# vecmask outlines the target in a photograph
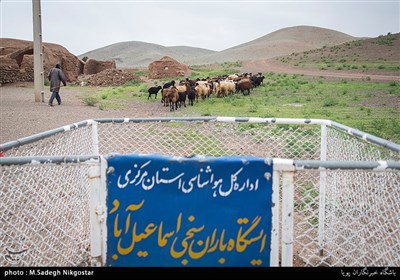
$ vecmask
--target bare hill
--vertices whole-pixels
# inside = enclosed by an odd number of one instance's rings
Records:
[[[203,61],[216,62],[235,61],[239,60],[244,61],[266,59],[298,52],[301,52],[325,46],[332,46],[344,43],[358,39],[344,33],[324,28],[309,26],[296,26],[281,29],[251,41],[225,50],[220,52],[204,56],[200,59],[194,59],[186,62],[192,64],[197,64]]]
[[[344,33],[329,29],[311,26],[296,26],[294,27],[289,27],[281,29],[254,40],[234,47],[226,50],[239,49],[247,46],[262,45],[268,43],[268,44],[280,42],[292,42],[294,41],[300,43],[304,46],[310,48],[317,48],[328,45],[335,45],[357,39],[355,37],[348,35]]]
[[[156,44],[137,41],[130,41],[128,42],[123,42],[114,44],[88,52],[77,56],[81,59],[86,56],[93,59],[100,60],[115,60],[117,67],[124,68],[138,68],[147,67],[152,62],[166,56],[173,57],[181,62],[193,58],[201,57],[215,52],[215,51],[199,48],[181,46],[167,47]]]
[[[206,49],[183,46],[171,47],[167,47],[155,44],[141,42],[135,41],[118,43],[88,52],[78,56],[81,60],[84,56],[99,60],[116,60],[117,67],[134,68],[146,67],[153,61],[159,59],[164,56],[168,56],[172,57],[180,62],[191,65],[200,65],[227,62],[242,61],[264,59],[290,54],[294,52],[301,52],[325,46],[331,46],[359,39],[351,36],[344,33],[324,28],[309,26],[296,26],[281,29],[246,43],[218,52]]]

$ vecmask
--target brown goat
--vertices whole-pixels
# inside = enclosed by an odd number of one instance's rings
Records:
[[[236,86],[236,92],[237,94],[240,90],[242,94],[246,96],[245,91],[247,91],[247,95],[250,95],[250,90],[253,89],[253,84],[250,79],[248,79],[246,78],[239,81]]]
[[[171,88],[166,88],[162,90],[164,102],[164,106],[168,106],[169,104],[170,110],[171,111],[173,111],[178,109],[178,105],[179,93],[177,88],[175,87],[169,87]]]

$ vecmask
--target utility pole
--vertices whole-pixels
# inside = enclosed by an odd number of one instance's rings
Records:
[[[43,51],[42,38],[41,15],[41,11],[40,0],[32,0],[33,16],[33,33],[34,55],[34,82],[35,102],[40,102],[40,101],[44,102],[44,84]]]

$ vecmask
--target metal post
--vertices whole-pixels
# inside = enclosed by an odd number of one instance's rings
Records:
[[[102,217],[103,217],[101,226],[102,236],[102,252],[101,259],[103,267],[106,263],[107,249],[107,215],[108,211],[107,206],[107,179],[108,163],[106,159],[102,156],[101,157],[101,179],[100,198],[100,202],[104,207],[104,209]]]
[[[325,217],[325,207],[326,185],[326,171],[322,170],[320,173],[320,177],[319,198],[319,207],[318,230],[319,256],[323,256],[324,245],[325,239],[324,233]],[[326,161],[327,147],[327,125],[321,125],[321,144],[320,161]]]
[[[103,245],[103,229],[102,229],[104,222],[105,204],[102,199],[104,195],[103,192],[103,169],[100,161],[95,165],[91,166],[89,170],[89,179],[91,188],[90,221],[90,229],[91,251],[91,255],[94,259],[95,265],[99,265],[103,263],[102,257],[103,249],[102,251]],[[95,155],[99,155],[99,145],[97,123],[96,121],[90,121],[91,126],[92,130],[92,148]]]
[[[282,174],[283,178],[282,195],[282,266],[293,266],[293,245],[294,237],[293,226],[294,220],[293,216],[294,212],[293,210],[294,204],[294,171],[283,171]]]
[[[32,0],[33,18],[33,29],[34,61],[34,86],[35,102],[40,102],[40,100],[44,103],[44,81],[43,58],[42,34],[41,21],[41,9],[40,0]]]
[[[98,128],[97,124],[99,124],[95,121],[91,121],[92,129],[92,140],[93,150],[93,154],[98,155],[99,153],[99,141],[98,132]]]
[[[279,216],[280,200],[279,202],[280,195],[279,190],[280,192],[280,173],[277,171],[273,171],[273,184],[272,189],[273,187],[272,200],[272,218],[271,241],[271,247],[270,262],[270,266],[276,267],[279,266],[279,235],[280,231],[279,226]]]
[[[91,257],[95,259],[95,262],[100,263],[100,259],[102,254],[102,224],[104,219],[103,216],[105,210],[101,203],[101,196],[100,192],[101,188],[101,171],[100,162],[95,163],[91,163],[91,166],[89,168],[90,195],[90,237],[91,247],[90,245],[91,253]]]

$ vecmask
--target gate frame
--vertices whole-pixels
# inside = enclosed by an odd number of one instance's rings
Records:
[[[106,204],[107,190],[106,184],[107,160],[105,156],[99,154],[99,147],[97,123],[110,123],[173,122],[202,121],[258,123],[283,124],[316,124],[321,126],[321,147],[320,160],[297,160],[273,158],[274,169],[273,174],[273,181],[272,208],[271,244],[270,261],[270,266],[293,266],[293,250],[294,234],[293,230],[294,216],[294,176],[297,171],[308,170],[320,170],[319,211],[318,241],[320,255],[324,252],[324,225],[325,215],[325,183],[327,170],[365,170],[377,172],[400,170],[400,161],[326,161],[327,126],[333,127],[346,133],[395,152],[400,153],[400,145],[333,121],[321,119],[262,118],[250,117],[198,117],[190,118],[178,117],[174,118],[166,117],[164,118],[108,118],[83,121],[5,143],[0,145],[0,154],[17,147],[37,141],[59,133],[78,128],[93,125],[92,142],[94,154],[86,156],[54,156],[0,157],[0,165],[48,164],[73,163],[90,163],[89,178],[91,191],[90,208],[90,216],[91,256],[97,266],[105,264],[107,249],[107,230],[106,226],[107,212]],[[280,206],[280,179],[282,175],[282,213],[279,212]],[[281,244],[278,243],[281,235]],[[281,252],[281,261],[279,258]]]

